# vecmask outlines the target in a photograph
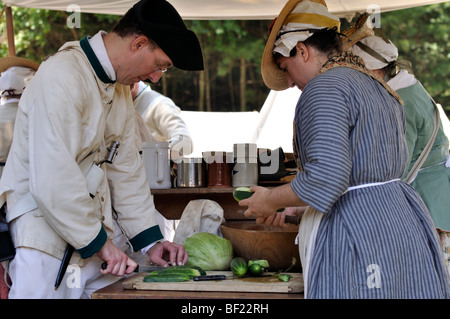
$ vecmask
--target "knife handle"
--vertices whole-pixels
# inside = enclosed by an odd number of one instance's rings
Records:
[[[300,223],[300,221],[301,217],[299,216],[291,216],[287,215],[286,217],[285,215],[285,223],[293,224],[295,225],[299,225]]]
[[[197,276],[193,277],[193,280],[196,281],[202,281],[219,280],[225,280],[226,278],[226,276],[224,275],[205,275],[203,276]]]
[[[108,264],[107,263],[106,261],[101,264],[101,269],[104,270],[106,269]],[[134,272],[139,272],[139,265],[135,268]],[[128,269],[128,266],[127,267]]]

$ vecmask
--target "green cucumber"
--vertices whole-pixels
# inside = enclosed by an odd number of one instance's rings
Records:
[[[190,267],[190,268],[198,270],[201,276],[207,275],[205,269],[204,271],[201,267],[195,266],[175,266],[178,267]]]
[[[286,274],[279,274],[281,275],[277,275],[277,276],[280,281],[287,282],[290,280],[291,276],[292,275]]]
[[[235,276],[240,277],[244,276],[247,272],[248,267],[245,259],[241,257],[234,257],[230,264],[230,268]]]
[[[187,274],[177,273],[171,273],[152,275],[152,273],[147,276],[145,276],[143,281],[146,282],[181,282],[190,280],[190,278]]]
[[[261,265],[257,264],[253,263],[255,264],[250,265],[248,268],[249,275],[254,276],[261,276],[264,271],[264,269]]]
[[[201,268],[202,267],[194,266],[180,265],[178,266],[171,266],[167,268],[170,269],[177,269],[181,270],[188,269],[193,269],[199,271],[200,275],[206,275],[206,271]]]
[[[254,194],[252,193],[249,187],[237,187],[237,188],[233,190],[233,196],[235,200],[239,202],[241,200],[246,199],[252,196]]]
[[[152,277],[156,277],[162,275],[176,275],[180,274],[188,276],[190,280],[191,279],[196,276],[200,276],[201,274],[199,270],[192,268],[177,268],[172,267],[165,269],[151,272],[148,276]]]
[[[249,267],[254,264],[257,264],[266,269],[270,268],[269,267],[269,264],[267,260],[250,260],[249,259],[248,264]]]

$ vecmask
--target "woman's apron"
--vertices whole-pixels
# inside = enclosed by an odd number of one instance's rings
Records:
[[[305,298],[307,298],[307,292],[309,277],[308,278],[310,262],[312,259],[317,233],[323,214],[311,206],[308,205],[301,219],[297,238],[298,240],[299,255],[303,271],[304,293]],[[295,125],[294,121],[293,146],[293,152],[296,165],[300,172],[304,170],[300,159],[299,146],[297,139]]]

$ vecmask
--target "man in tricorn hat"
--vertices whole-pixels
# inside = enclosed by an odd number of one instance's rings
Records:
[[[134,5],[121,19],[110,33],[101,31],[80,41],[66,43],[58,52],[43,62],[21,98],[16,120],[15,136],[0,184],[0,205],[7,201],[8,209],[7,216],[16,250],[16,254],[9,267],[12,284],[9,298],[74,298],[89,297],[92,291],[117,280],[120,276],[131,273],[138,264],[123,252],[128,248],[132,251],[147,254],[151,262],[158,265],[183,264],[187,261],[187,253],[181,245],[164,241],[156,219],[156,211],[146,178],[142,161],[135,147],[134,109],[129,85],[143,79],[157,82],[165,71],[172,66],[186,70],[203,70],[203,61],[200,45],[194,33],[187,29],[177,11],[166,0],[142,0]],[[57,290],[55,280],[68,247],[74,248],[70,264]],[[105,261],[108,267],[101,269]]]

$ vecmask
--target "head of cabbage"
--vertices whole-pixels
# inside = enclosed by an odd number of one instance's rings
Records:
[[[196,233],[186,239],[183,244],[188,254],[188,259],[187,266],[196,266],[201,268],[206,271],[207,270],[215,271],[222,270],[228,270],[232,259],[233,259],[233,250],[231,242],[227,239],[221,237],[211,233],[202,232]]]

